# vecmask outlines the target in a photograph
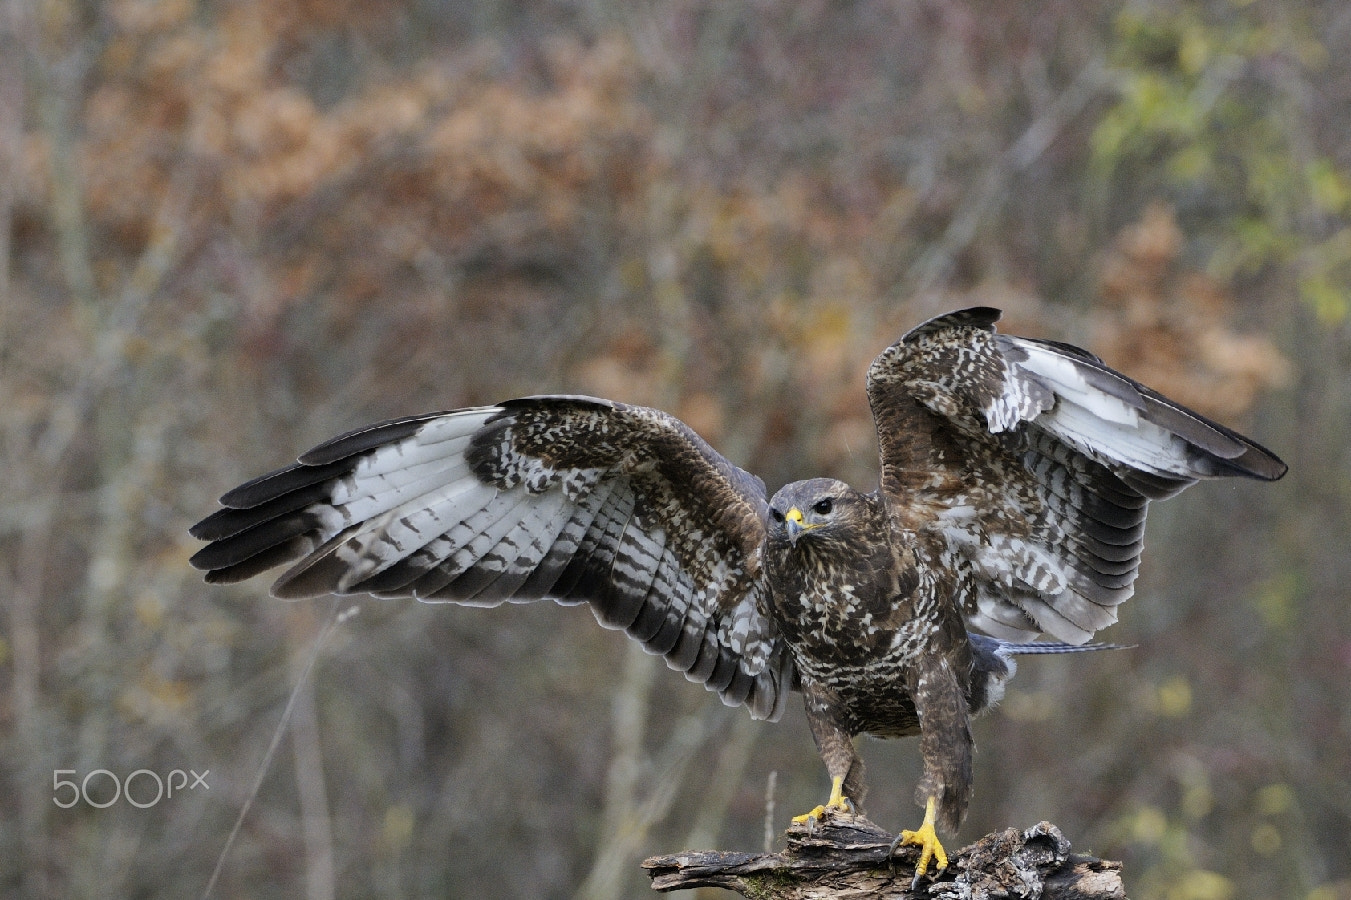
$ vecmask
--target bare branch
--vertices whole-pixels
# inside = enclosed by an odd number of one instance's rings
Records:
[[[1043,114],[1033,121],[1016,141],[1003,152],[986,171],[979,183],[966,197],[954,215],[941,239],[917,260],[906,279],[907,283],[892,292],[900,296],[927,293],[944,282],[951,273],[957,259],[974,239],[981,224],[987,221],[997,212],[1012,177],[1033,165],[1049,147],[1067,123],[1085,107],[1107,83],[1107,72],[1100,59],[1095,59],[1088,63]]]
[[[1121,900],[1125,897],[1119,863],[1070,854],[1070,844],[1055,826],[1044,822],[1022,832],[1012,829],[987,835],[952,856],[950,866],[932,879],[913,877],[919,849],[904,846],[889,860],[893,835],[864,818],[828,811],[822,823],[813,828],[795,824],[787,831],[787,850],[776,854],[756,854],[722,851],[691,852],[648,859],[643,863],[657,892],[718,886],[750,897],[789,900],[834,900],[864,896],[878,898],[964,898],[1018,897],[1030,900]]]

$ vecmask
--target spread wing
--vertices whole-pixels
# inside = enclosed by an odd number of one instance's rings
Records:
[[[297,598],[330,593],[401,597],[487,606],[547,598],[566,604],[587,602],[602,626],[624,630],[685,675],[720,693],[728,705],[746,704],[757,718],[778,718],[792,681],[791,664],[773,623],[759,613],[759,554],[767,508],[763,484],[719,455],[683,423],[659,411],[582,397],[533,397],[485,407],[398,419],[341,435],[300,456],[299,462],[241,485],[220,498],[223,508],[194,526],[191,534],[210,543],[190,560],[212,582],[236,582],[277,566],[289,566],[271,588],[277,597]]]
[[[998,309],[972,308],[933,319],[908,333],[875,360],[868,373],[868,392],[879,436],[883,489],[909,527],[936,537],[945,561],[961,577],[961,599],[969,623],[998,637],[1025,641],[1040,631],[1077,645],[1116,619],[1116,607],[1131,595],[1139,563],[1148,501],[1171,496],[1202,478],[1244,476],[1273,481],[1284,474],[1287,466],[1258,444],[1173,402],[1113,370],[1090,353],[1068,345],[995,334]]]

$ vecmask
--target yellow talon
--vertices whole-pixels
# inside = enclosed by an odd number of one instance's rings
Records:
[[[819,821],[826,812],[826,807],[823,805],[819,805],[807,813],[793,817],[791,821],[794,824],[803,824],[813,820]]]
[[[845,812],[852,810],[852,805],[848,799],[843,796],[842,789],[843,778],[838,777],[833,779],[830,796],[825,805],[818,806],[806,814],[797,816],[792,819],[793,824],[802,824],[812,821],[819,821],[825,814],[827,810],[832,808]]]
[[[937,865],[937,870],[947,869],[948,863],[947,855],[937,836],[935,826],[935,798],[931,797],[927,800],[923,822],[917,831],[903,830],[893,847],[904,845],[918,845],[921,849],[921,855],[915,870],[916,881],[927,872],[929,863],[932,859]]]

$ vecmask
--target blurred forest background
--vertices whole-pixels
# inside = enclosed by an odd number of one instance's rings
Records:
[[[543,604],[480,610],[368,601],[279,603],[258,583],[208,589],[185,562],[197,545],[185,533],[223,491],[340,431],[382,418],[542,392],[584,392],[668,408],[771,487],[819,473],[874,484],[874,439],[861,383],[872,356],[923,317],[978,302],[1006,309],[1005,330],[1081,343],[1138,378],[1259,438],[1292,464],[1280,484],[1205,484],[1154,510],[1139,591],[1107,638],[1137,648],[1088,658],[1026,660],[1001,710],[978,722],[977,794],[962,838],[1049,818],[1082,850],[1122,860],[1136,900],[1351,899],[1351,521],[1351,6],[1331,0],[717,2],[713,0],[109,0],[0,0],[0,866],[0,892],[15,897],[202,895],[303,669],[315,657],[286,734],[218,877],[213,897],[647,897],[640,858],[690,847],[760,848],[772,775],[774,834],[829,788],[796,702],[779,725],[754,724],[574,610]],[[54,771],[209,770],[208,785],[147,807],[53,803]],[[915,742],[868,743],[872,818],[889,828],[914,827]],[[112,794],[103,775],[88,784],[96,803]]]

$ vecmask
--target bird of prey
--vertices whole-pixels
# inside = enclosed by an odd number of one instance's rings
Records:
[[[212,583],[235,582],[286,565],[271,592],[281,598],[352,593],[486,606],[548,598],[564,604],[587,603],[602,626],[624,630],[676,669],[762,720],[779,718],[791,692],[800,690],[817,747],[833,783],[826,807],[861,809],[865,786],[854,737],[918,735],[924,771],[915,792],[923,823],[897,840],[921,847],[920,873],[948,862],[935,828],[955,832],[964,817],[972,786],[970,717],[998,702],[1018,654],[1075,650],[1116,619],[1118,606],[1131,595],[1139,564],[1147,505],[1205,478],[1240,476],[1275,481],[1287,466],[1260,445],[1161,396],[1075,346],[996,333],[997,309],[971,308],[934,318],[908,332],[872,362],[866,384],[880,450],[880,487],[867,493],[827,477],[795,482],[768,498],[763,482],[725,459],[681,421],[657,410],[580,396],[539,396],[388,421],[343,434],[301,455],[297,462],[232,489],[191,534],[209,543],[190,560]]]

